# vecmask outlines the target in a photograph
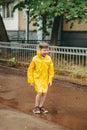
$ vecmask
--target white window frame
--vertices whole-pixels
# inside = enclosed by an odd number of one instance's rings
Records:
[[[12,2],[8,2],[10,3],[6,3],[3,7],[2,5],[2,14],[3,18],[13,18],[13,9],[14,3]]]

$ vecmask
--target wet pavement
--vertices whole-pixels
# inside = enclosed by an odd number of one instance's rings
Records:
[[[38,120],[49,124],[51,123],[58,126],[59,125],[60,127],[63,126],[64,130],[68,129],[79,130],[87,130],[87,87],[86,85],[84,86],[70,82],[67,81],[59,77],[53,80],[53,86],[49,88],[47,99],[45,103],[45,106],[48,108],[49,112],[48,114],[42,114],[36,115],[32,113],[33,105],[34,107],[35,92],[33,88],[29,88],[31,87],[27,84],[26,77],[26,71],[22,70],[15,69],[7,67],[1,67],[0,65],[0,126],[0,130],[16,130],[14,129],[13,128],[17,127],[22,126],[20,122],[21,120],[20,118],[19,120],[19,124],[15,126],[10,126],[10,120],[14,120],[14,116],[11,116],[11,117],[8,122],[7,119],[8,121],[8,117],[9,117],[7,113],[15,115],[14,114],[14,113],[20,117],[21,117],[20,114],[24,114],[33,118],[35,118],[35,120]],[[3,121],[7,121],[5,124],[7,124],[5,128],[1,125],[4,125],[2,123]],[[39,129],[43,130],[42,128],[47,128],[44,126],[39,127],[37,128],[36,129],[40,130]],[[5,110],[6,120],[4,115],[2,115],[2,111]],[[12,122],[13,124],[17,123],[16,120]],[[20,129],[17,128],[15,129],[22,130],[22,127],[20,127]],[[34,126],[31,130],[35,129]],[[23,127],[25,129],[26,129],[24,125]],[[23,120],[22,122],[25,120],[23,118]],[[48,128],[52,128],[50,127],[48,126]],[[53,125],[52,129],[54,127]],[[61,130],[61,128],[58,129]],[[8,128],[10,129],[5,129]]]
[[[0,112],[0,130],[71,130],[69,129],[64,127],[56,124],[55,123],[51,123],[51,122],[45,120],[45,121],[41,119],[35,117],[21,112],[13,110],[9,110],[1,109]]]

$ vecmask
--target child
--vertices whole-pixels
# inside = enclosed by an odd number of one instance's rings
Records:
[[[30,86],[35,88],[35,89],[37,93],[35,101],[35,106],[33,110],[33,113],[48,113],[48,110],[43,106],[47,95],[48,87],[51,86],[52,86],[52,79],[54,75],[54,70],[53,63],[50,56],[48,56],[49,46],[46,42],[44,42],[44,41],[40,43],[38,47],[37,55],[33,57],[32,62],[31,62],[27,72],[28,82],[29,84],[30,82]]]

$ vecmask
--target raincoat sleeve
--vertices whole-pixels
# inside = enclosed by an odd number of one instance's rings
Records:
[[[34,81],[34,77],[33,76],[34,72],[35,64],[34,60],[32,60],[28,68],[27,73],[27,77],[28,83],[33,83]]]
[[[54,76],[54,68],[52,60],[50,61],[49,70],[49,82],[52,82],[52,80]]]

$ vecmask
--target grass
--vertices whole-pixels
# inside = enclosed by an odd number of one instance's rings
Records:
[[[65,76],[71,77],[69,78],[73,79],[78,79],[85,82],[86,84],[87,82],[87,66],[85,67],[74,65],[70,67],[71,66],[69,66],[61,68],[60,67],[56,69],[55,74]]]

